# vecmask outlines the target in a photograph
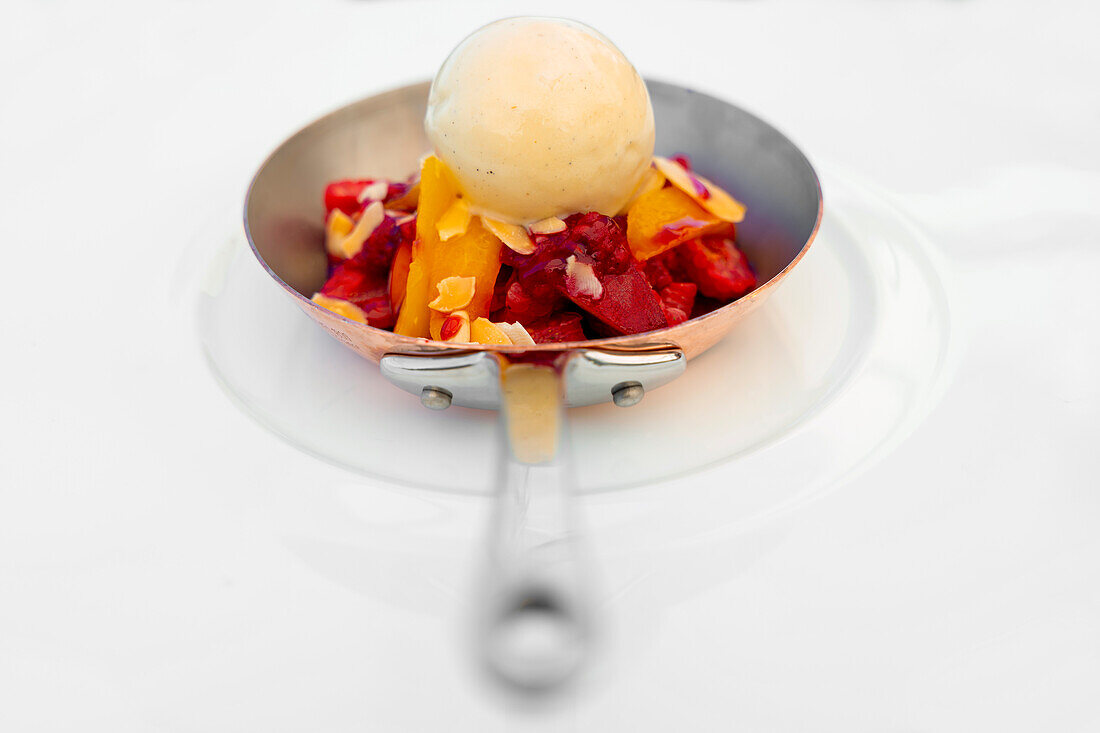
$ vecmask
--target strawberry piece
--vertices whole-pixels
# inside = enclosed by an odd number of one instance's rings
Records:
[[[359,202],[358,198],[364,188],[374,182],[368,178],[360,180],[343,180],[330,183],[326,188],[324,194],[324,201],[326,213],[334,209],[339,209],[349,216],[354,214],[363,208]]]
[[[388,273],[369,270],[360,266],[353,260],[349,260],[336,267],[332,274],[322,287],[320,294],[350,302],[359,307],[366,315],[368,324],[377,328],[391,329],[395,322],[394,314],[389,300]]]
[[[697,291],[697,285],[693,283],[671,282],[660,290],[660,294],[663,310],[669,326],[677,325],[689,319],[692,312]]]
[[[691,279],[687,274],[681,263],[680,253],[681,247],[678,246],[658,256],[659,260],[667,269],[673,282],[689,282]]]
[[[583,317],[579,313],[569,312],[559,312],[524,325],[526,329],[536,343],[547,343],[585,340],[587,338],[582,326]]]
[[[573,302],[618,332],[624,334],[631,334],[663,328],[668,324],[661,306],[660,298],[647,281],[644,274],[635,264],[631,264],[625,271],[619,274],[599,276],[602,292],[599,298],[577,293],[569,296]]]
[[[370,201],[359,201],[364,188],[382,179],[347,179],[331,182],[326,188],[324,194],[324,202],[326,214],[334,209],[339,209],[350,216],[362,210]],[[409,190],[410,185],[406,183],[386,181],[387,185],[387,192],[383,200],[387,201],[401,197]]]
[[[360,268],[368,270],[388,270],[396,250],[402,240],[400,229],[395,225],[395,221],[391,216],[386,216],[365,241],[361,250],[351,258]]]
[[[561,305],[562,299],[558,291],[546,282],[532,281],[520,281],[514,278],[507,285],[505,297],[504,312],[505,316],[503,320],[510,322],[516,321],[525,324],[547,316],[557,309]]]
[[[416,233],[416,218],[415,215],[411,217],[401,217],[405,220],[402,223],[397,225],[400,231],[400,235],[403,241],[411,242],[415,239]]]
[[[647,280],[653,288],[659,292],[664,287],[673,282],[673,278],[664,260],[661,256],[648,259],[644,264],[644,270]]]
[[[728,301],[744,295],[756,287],[757,279],[745,256],[729,238],[705,236],[685,243],[679,247],[678,263],[691,280],[698,285],[699,293],[708,297]]]
[[[510,250],[503,252],[504,262],[514,268],[514,280],[507,292],[505,313],[507,318],[514,317],[525,325],[546,316],[558,308],[562,294],[618,333],[636,333],[664,327],[667,323],[659,298],[634,260],[627,245],[624,219],[608,217],[595,212],[568,216],[565,230],[551,234],[534,234],[535,251],[529,255],[520,255]],[[570,272],[587,271],[589,280],[594,276],[600,286],[577,289],[577,280],[569,276]]]
[[[415,237],[415,222],[397,225],[397,219],[387,214],[363,244],[362,249],[347,262],[353,262],[355,267],[375,273],[388,274],[398,248],[403,244],[411,244]],[[330,254],[329,259],[330,265],[337,266],[344,261]]]

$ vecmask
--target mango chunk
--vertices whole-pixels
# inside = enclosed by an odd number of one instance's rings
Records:
[[[487,315],[500,263],[501,241],[484,227],[480,218],[469,217],[468,207],[457,203],[462,200],[454,176],[436,156],[427,156],[421,171],[416,240],[413,244],[403,304],[394,330],[397,334],[426,338],[439,338],[439,326],[434,321],[430,302],[440,293],[439,284],[447,278],[474,278],[474,293],[465,308],[471,320]],[[452,234],[451,224],[466,219],[464,232]]]
[[[363,324],[367,324],[367,317],[363,310],[351,302],[344,300],[327,296],[317,293],[311,299],[314,303],[348,319]]]
[[[325,224],[325,243],[326,251],[333,255],[342,256],[342,246],[344,242],[355,227],[355,221],[340,209],[331,209]]]
[[[466,233],[471,217],[470,208],[465,199],[456,199],[440,218],[437,227],[440,241],[445,242]]]
[[[390,269],[388,286],[391,308],[394,313],[399,313],[404,300],[408,281],[412,252],[412,244],[406,241],[401,244],[396,252]]]
[[[627,214],[627,240],[634,257],[639,260],[645,260],[662,253],[686,241],[702,235],[728,229],[730,224],[701,207],[689,196],[676,187],[665,187],[653,190],[639,198]]]
[[[439,245],[437,250],[432,254],[430,280],[432,292],[440,292],[439,287],[444,280],[450,278],[474,278],[474,292],[469,302],[464,308],[472,319],[488,315],[489,309],[500,264],[501,241],[483,226],[479,218],[473,218],[465,233]]]
[[[458,198],[458,187],[451,173],[436,156],[427,156],[423,161],[419,191],[417,224],[404,300],[394,331],[401,335],[425,338],[430,337],[430,315],[429,302],[435,295],[434,283],[431,278],[433,256],[441,247],[438,229],[439,220]]]
[[[715,184],[707,179],[687,170],[676,161],[655,155],[654,165],[673,185],[687,194],[699,205],[718,218],[731,223],[740,223],[744,218],[746,210],[745,206]]]
[[[512,341],[504,331],[485,317],[479,317],[471,323],[471,340],[476,343],[490,345],[511,345]]]

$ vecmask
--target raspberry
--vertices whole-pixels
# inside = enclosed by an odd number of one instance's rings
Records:
[[[390,305],[388,287],[388,276],[386,272],[379,273],[365,269],[357,265],[354,260],[348,260],[337,267],[321,289],[321,294],[353,303],[365,312],[369,325],[379,328],[391,328],[395,321],[393,312]]]
[[[697,290],[697,286],[693,283],[671,282],[660,290],[662,305],[669,326],[677,325],[689,319],[693,308]]]
[[[363,208],[357,198],[365,187],[374,182],[370,179],[358,179],[356,180],[343,180],[330,183],[326,188],[324,194],[324,202],[326,213],[334,209],[339,209],[350,216],[359,211]]]
[[[583,317],[579,313],[569,312],[560,312],[524,325],[526,329],[536,343],[562,342],[583,340],[587,338],[582,326]]]
[[[334,209],[339,209],[350,216],[360,211],[369,204],[369,200],[360,202],[359,197],[365,188],[381,179],[348,179],[331,182],[326,188],[324,194],[324,202],[326,214]],[[405,195],[411,187],[410,183],[392,182],[387,181],[387,190],[384,198],[387,202]]]
[[[558,308],[562,294],[619,333],[637,333],[664,327],[667,321],[661,309],[660,299],[633,258],[627,245],[624,220],[593,212],[572,215],[565,219],[566,230],[552,234],[534,236],[535,252],[526,256],[507,250],[501,260],[514,268],[514,282],[507,288],[505,318],[518,320],[525,325],[548,315]],[[576,263],[589,265],[603,288],[597,297],[567,291],[566,280],[567,261],[571,256]]]
[[[757,280],[745,256],[735,245],[732,239],[714,236],[706,236],[680,245],[679,264],[692,281],[696,283],[702,295],[728,301],[744,295],[756,286]]]
[[[412,242],[416,236],[416,217],[412,216],[411,218],[406,218],[406,220],[398,226],[401,238],[404,241]]]
[[[397,249],[405,241],[411,242],[415,237],[415,223],[410,228],[409,223],[398,227],[395,217],[386,215],[364,244],[362,249],[352,259],[360,269],[387,273]]]
[[[619,333],[632,334],[663,328],[667,325],[667,320],[662,310],[660,298],[649,284],[640,268],[633,261],[626,270],[618,274],[599,276],[603,291],[596,299],[576,292],[569,296],[572,301]]]
[[[655,290],[659,291],[674,280],[663,259],[659,257],[652,257],[644,263],[644,271],[647,279],[650,284]]]
[[[505,314],[505,320],[525,323],[547,316],[555,310],[561,302],[561,296],[555,288],[543,282],[532,282],[524,283],[514,279],[507,287],[504,306]],[[528,289],[533,288],[534,292]]]

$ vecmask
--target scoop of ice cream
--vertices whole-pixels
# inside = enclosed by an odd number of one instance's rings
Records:
[[[604,35],[580,23],[561,19],[522,17],[498,21],[479,29],[459,44],[442,65],[432,84],[424,127],[436,153],[454,173],[463,192],[477,212],[512,223],[523,224],[549,217],[589,211],[616,215],[629,198],[650,163],[654,147],[654,117],[645,82],[622,53]]]

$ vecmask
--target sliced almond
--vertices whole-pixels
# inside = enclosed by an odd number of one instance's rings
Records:
[[[557,217],[549,217],[533,223],[528,227],[529,232],[533,234],[540,234],[545,235],[557,233],[565,230],[567,226],[563,220]]]
[[[459,310],[452,313],[446,317],[441,326],[440,331],[440,340],[449,343],[470,343],[471,327],[469,316],[467,312]]]
[[[707,179],[690,172],[678,163],[666,158],[654,156],[654,166],[675,186],[690,196],[702,207],[719,218],[734,223],[740,223],[745,217],[745,206],[736,200],[725,191]]]
[[[326,240],[328,251],[337,256],[347,259],[353,257],[360,252],[365,242],[383,220],[385,215],[383,206],[381,202],[375,201],[363,210],[359,220],[355,224],[351,232],[341,239],[333,242],[331,246]]]
[[[442,279],[437,285],[438,296],[428,304],[430,309],[443,313],[450,313],[465,308],[471,301],[475,293],[476,277],[467,277],[453,276]]]
[[[469,206],[465,199],[458,198],[440,217],[437,223],[437,229],[441,241],[446,241],[466,233],[471,217]]]
[[[472,322],[471,327],[471,340],[476,343],[491,345],[511,345],[512,341],[509,337],[498,325],[491,322],[486,317],[479,317]]]
[[[357,198],[360,203],[370,200],[375,201],[380,201],[384,200],[388,192],[389,185],[387,181],[381,180],[367,185],[362,189]]]
[[[600,298],[603,293],[603,287],[590,264],[577,261],[575,255],[570,255],[566,261],[566,275],[565,284],[567,292],[571,295],[585,297],[595,300]]]
[[[320,293],[316,293],[311,300],[316,304],[330,311],[356,322],[367,324],[367,317],[363,310],[354,304],[348,301],[327,296]]]
[[[532,254],[536,249],[527,231],[524,227],[482,217],[483,224],[508,247],[515,252],[522,255]]]
[[[511,341],[513,345],[528,346],[532,346],[536,344],[523,325],[518,322],[512,323],[501,322],[495,324]]]
[[[340,209],[332,209],[325,223],[325,243],[326,251],[337,256],[343,256],[342,244],[355,227],[355,221]]]

